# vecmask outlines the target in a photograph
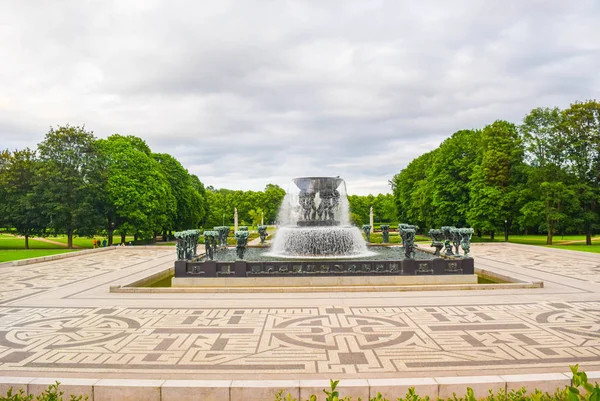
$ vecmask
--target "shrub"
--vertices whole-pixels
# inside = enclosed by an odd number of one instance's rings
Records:
[[[440,398],[436,401],[551,401],[600,401],[600,387],[598,383],[594,385],[588,382],[586,373],[578,371],[578,365],[570,367],[573,376],[572,385],[564,388],[557,388],[553,394],[545,393],[537,389],[530,393],[528,393],[525,387],[507,392],[500,390],[497,393],[490,389],[488,396],[479,400],[475,396],[472,388],[467,387],[467,392],[463,397],[459,397],[455,394],[446,400]],[[330,380],[330,389],[324,389],[323,391],[326,395],[326,401],[352,401],[350,396],[339,398],[339,393],[336,389],[339,381]],[[422,397],[417,394],[414,388],[410,387],[404,398],[400,397],[396,401],[430,401],[428,396]],[[298,401],[289,394],[285,397],[281,390],[276,396],[275,401]],[[369,401],[392,401],[378,392],[377,395],[369,398]],[[312,394],[307,401],[316,401],[317,397]],[[362,401],[359,396],[358,401]]]
[[[57,383],[51,385],[41,394],[34,398],[34,395],[30,394],[26,396],[21,388],[16,394],[12,394],[13,388],[11,387],[8,391],[6,396],[0,396],[0,401],[34,401],[32,400],[41,401],[63,401],[63,397],[64,392],[59,391],[59,382],[55,382]],[[86,400],[89,398],[87,397],[71,395],[70,401],[79,401]]]

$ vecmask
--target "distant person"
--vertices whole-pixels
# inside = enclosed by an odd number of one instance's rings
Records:
[[[106,247],[107,245],[107,239],[105,239],[107,238],[103,239],[102,243],[102,247]]]
[[[92,242],[93,244],[93,248],[97,248],[97,240],[94,238]]]

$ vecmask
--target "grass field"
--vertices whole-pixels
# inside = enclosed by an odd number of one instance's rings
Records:
[[[231,246],[232,245],[237,245],[237,241],[234,236],[230,233],[230,234],[227,239],[227,244]],[[248,243],[249,242],[259,237],[259,234],[255,232],[250,232],[248,239]],[[202,240],[202,244],[204,243]]]
[[[0,250],[0,262],[4,262],[38,257],[71,252],[76,250],[60,249],[40,249],[18,250],[6,250],[2,249],[4,250]]]
[[[595,253],[599,253],[600,255],[600,244],[594,244],[594,242],[591,246],[579,245],[558,245],[546,246],[552,248],[553,248],[570,250]]]
[[[396,244],[400,244],[402,241],[400,236],[398,232],[389,232],[389,243]],[[382,237],[383,239],[382,233],[375,232],[370,235],[370,242],[375,244],[382,243]],[[415,242],[420,242],[431,241],[431,238],[421,235],[415,235]],[[363,232],[363,238],[367,239]]]
[[[600,253],[600,235],[592,236],[592,246],[585,246],[585,235],[557,235],[553,237],[553,248],[566,249],[585,252]],[[63,236],[47,237],[46,239],[60,244],[45,242],[40,240],[30,239],[29,244],[31,251],[47,251],[42,255],[48,255],[55,251],[65,250],[67,245],[67,236]],[[39,256],[32,253],[33,256],[20,256],[12,252],[19,250],[28,251],[24,249],[25,240],[10,234],[0,234],[0,252],[5,251],[11,251],[11,255],[20,259]],[[531,245],[546,246],[546,235],[509,235],[509,242],[514,243]],[[81,249],[93,248],[92,238],[82,237],[73,237],[73,244]],[[472,242],[504,242],[504,235],[499,235],[492,241],[488,236],[480,238],[473,235]],[[390,243],[395,244],[401,244],[401,239],[398,232],[390,232]],[[382,242],[382,233],[374,233],[370,235],[371,243],[377,244]],[[415,239],[418,242],[429,242],[431,238],[421,235],[417,235]],[[236,241],[231,232],[228,241],[229,245],[235,245]],[[249,241],[258,237],[258,233],[251,231]],[[269,235],[269,239],[272,239],[272,235],[276,231],[270,226]],[[120,243],[120,236],[114,236],[115,244]],[[133,236],[126,236],[126,242],[133,241]],[[156,245],[174,245],[174,243],[167,244],[158,241]],[[105,237],[96,237],[97,240],[102,241]],[[18,259],[0,259],[0,261],[14,260]],[[200,243],[202,243],[202,237]]]
[[[93,238],[83,237],[73,237],[73,245],[77,246],[80,248],[93,248]],[[47,237],[47,239],[58,242],[62,243],[66,246],[68,242],[67,236],[59,236],[55,237]],[[120,236],[114,236],[113,240],[115,244],[120,244],[121,238]],[[126,236],[126,242],[133,241],[134,237],[132,236]],[[96,235],[95,239],[101,241],[106,237],[97,236]]]
[[[546,245],[546,235],[509,235],[509,243],[525,244],[529,245],[546,246],[554,248],[596,253],[600,253],[600,236],[597,235],[592,237],[592,246],[585,246],[585,235],[557,235],[553,237],[553,246]],[[480,237],[472,236],[472,243],[485,242],[504,242],[504,235],[496,236],[493,241],[488,237]],[[382,243],[382,233],[374,233],[370,235],[371,243]],[[401,238],[397,232],[390,232],[390,243],[401,243]],[[431,238],[421,235],[417,235],[415,239],[418,242],[430,242]]]
[[[57,244],[33,239],[28,240],[30,249],[63,249],[67,247],[68,239],[66,236],[52,236],[44,238],[47,240],[59,243],[61,244]],[[0,249],[24,249],[25,243],[24,238],[20,238],[11,234],[0,234]],[[73,237],[73,245],[79,248],[85,249],[94,247],[93,246],[92,238],[82,237]],[[115,236],[114,238],[115,244],[120,244],[120,236]],[[126,236],[126,242],[133,241],[133,236]],[[105,238],[98,236],[94,237],[101,242]]]
[[[546,246],[546,235],[529,235],[525,236],[521,235],[509,235],[509,242],[530,245],[539,245]],[[565,245],[585,245],[585,235],[564,235],[566,236],[557,235],[553,237],[553,246],[558,245],[560,246]],[[504,235],[500,236],[496,236],[493,241],[486,237],[479,238],[473,235],[472,242],[504,242]],[[592,236],[592,245],[600,244],[600,236]]]
[[[0,250],[9,249],[13,250],[18,249],[25,249],[25,238],[17,238],[12,236],[10,237],[4,237],[0,238]],[[30,239],[29,244],[30,249],[61,249],[62,247],[54,244],[48,243],[41,241]]]

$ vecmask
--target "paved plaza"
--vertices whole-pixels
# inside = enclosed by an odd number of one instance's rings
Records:
[[[565,372],[570,364],[579,363],[585,370],[600,370],[600,255],[595,254],[512,244],[473,244],[476,267],[530,281],[542,280],[545,288],[459,291],[316,293],[189,294],[109,293],[110,285],[125,284],[172,267],[176,251],[169,247],[134,248],[125,247],[24,266],[0,266],[2,285],[0,296],[0,372],[1,376],[184,379],[300,379],[420,377]]]

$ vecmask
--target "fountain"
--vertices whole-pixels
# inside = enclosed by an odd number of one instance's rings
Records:
[[[345,184],[344,180],[338,177],[304,177],[293,179],[280,209],[278,220],[280,224],[275,235],[271,251],[266,255],[284,258],[331,258],[368,256],[372,254],[368,251],[364,240],[359,229],[351,225],[349,221],[349,210]]]
[[[350,225],[349,210],[345,181],[339,177],[304,177],[292,179],[279,211],[279,223],[271,247],[263,245],[256,247],[248,244],[250,233],[247,226],[240,226],[233,232],[237,245],[234,249],[226,247],[229,227],[216,227],[212,230],[204,232],[205,254],[197,256],[191,245],[198,237],[192,232],[183,234],[191,239],[178,241],[178,259],[175,263],[173,286],[232,285],[291,286],[301,283],[319,286],[336,285],[331,283],[345,283],[349,285],[361,285],[367,281],[383,285],[393,285],[403,282],[417,284],[436,282],[441,280],[430,276],[458,276],[454,278],[443,278],[444,282],[466,282],[471,283],[475,280],[473,259],[468,256],[472,229],[459,229],[445,225],[441,230],[431,230],[435,254],[417,246],[415,240],[419,227],[407,224],[399,224],[399,232],[402,238],[402,247],[388,244],[390,227],[385,224],[381,226],[384,245],[369,244],[373,224],[362,225],[366,242],[360,228]],[[258,231],[263,243],[267,235],[266,226],[261,225]],[[462,245],[465,254],[458,257],[458,249],[453,253],[453,245]],[[439,254],[443,245],[446,249],[446,255]],[[421,276],[417,281],[406,276]]]

